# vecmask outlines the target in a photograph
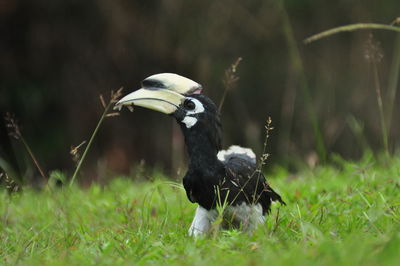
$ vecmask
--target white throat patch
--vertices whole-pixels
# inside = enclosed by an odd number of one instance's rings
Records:
[[[187,116],[182,120],[182,124],[183,123],[185,124],[187,128],[191,128],[192,127],[197,123],[197,119],[195,117]]]

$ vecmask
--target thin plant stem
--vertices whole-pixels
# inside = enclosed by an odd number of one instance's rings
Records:
[[[352,24],[333,28],[311,36],[302,41],[306,44],[313,42],[332,35],[343,32],[348,32],[358,30],[368,30],[372,29],[387,30],[398,32],[400,32],[400,27],[398,27],[390,25],[383,24],[369,23],[359,23],[355,24]]]
[[[119,115],[119,112],[109,113],[108,112],[113,104],[114,105],[122,95],[123,87],[119,88],[115,93],[112,89],[109,103],[106,106],[104,99],[102,95],[100,95],[100,101],[104,109],[104,110],[93,132],[87,145],[86,146],[81,158],[80,159],[72,177],[69,185],[72,186],[80,170],[88,152],[97,133],[105,117],[113,117]],[[77,147],[74,149],[78,149],[80,145]]]
[[[269,155],[270,154],[266,153],[267,149],[268,141],[270,134],[269,136],[269,132],[273,130],[273,127],[271,126],[272,120],[269,116],[266,123],[265,130],[266,130],[265,137],[263,145],[263,150],[259,160],[259,163],[256,169],[257,173],[257,179],[256,186],[254,190],[253,199],[253,203],[256,203],[258,199],[255,198],[256,196],[257,191],[260,177],[262,172],[263,166],[264,166],[267,159],[268,159]]]
[[[27,151],[31,158],[38,170],[41,176],[46,180],[48,180],[48,179],[41,167],[39,163],[31,149],[22,135],[22,134],[19,136],[21,141],[23,145]]]
[[[10,136],[17,140],[20,140],[27,151],[43,179],[48,180],[37,159],[27,142],[24,138],[22,134],[22,132],[19,126],[17,121],[13,115],[9,113],[6,113],[6,115],[4,118],[7,122],[6,126],[9,130],[9,136]],[[22,179],[21,182],[19,183],[22,183]]]
[[[70,186],[72,186],[76,178],[76,177],[80,170],[88,152],[97,133],[105,117],[106,117],[109,110],[113,103],[111,101],[105,108],[103,113],[96,126],[87,145],[86,146],[81,158],[80,159],[72,177],[70,182]]]
[[[280,218],[279,220],[280,216],[280,207],[279,209],[278,207],[277,212],[275,219],[275,224],[273,229],[271,233],[272,234],[274,234],[276,231],[280,223]]]
[[[236,83],[239,79],[240,78],[236,75],[237,69],[242,59],[241,57],[238,57],[235,62],[231,64],[229,68],[225,71],[225,75],[223,81],[224,87],[224,91],[218,107],[218,111],[221,112],[222,108],[223,105],[228,92],[230,90],[234,87]]]
[[[393,112],[393,108],[396,97],[396,96],[398,85],[400,69],[400,34],[397,34],[397,36],[394,45],[394,51],[392,64],[390,70],[388,88],[387,102],[386,115],[386,119],[388,132],[390,132],[391,128]]]
[[[384,113],[383,106],[381,91],[377,66],[376,63],[373,63],[374,80],[378,106],[379,110],[380,119],[382,134],[382,139],[384,147],[385,153],[389,155],[388,144],[388,138],[387,129],[385,121],[385,117]]]
[[[223,105],[228,91],[228,88],[226,87],[225,86],[224,91],[222,97],[219,104],[218,111],[221,112],[222,108]]]

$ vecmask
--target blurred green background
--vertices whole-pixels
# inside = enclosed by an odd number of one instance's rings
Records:
[[[98,94],[109,96],[110,90],[124,86],[124,94],[139,88],[141,80],[152,74],[163,72],[174,72],[188,77],[202,84],[205,93],[218,103],[223,93],[223,79],[225,70],[239,57],[243,58],[237,73],[240,78],[235,87],[229,91],[222,112],[224,147],[234,144],[251,147],[258,155],[262,149],[265,122],[268,116],[272,117],[274,129],[268,144],[269,165],[277,164],[292,165],[293,160],[304,159],[309,165],[330,160],[332,154],[338,154],[346,159],[357,159],[367,151],[380,152],[383,148],[382,137],[373,68],[377,69],[384,108],[391,99],[395,102],[389,133],[389,148],[392,153],[399,145],[398,100],[389,95],[388,89],[393,82],[394,55],[400,44],[396,33],[387,31],[360,31],[340,34],[306,45],[302,42],[308,36],[333,27],[360,22],[371,22],[389,24],[400,15],[400,4],[398,0],[367,0],[311,1],[307,0],[199,1],[172,0],[158,1],[98,0],[43,1],[0,0],[0,109],[2,117],[7,111],[16,114],[25,137],[46,170],[59,169],[70,173],[74,167],[69,151],[70,147],[88,139],[102,112]],[[170,117],[137,107],[134,113],[123,111],[119,117],[108,118],[102,126],[86,162],[81,180],[98,182],[109,177],[109,173],[132,174],[140,163],[162,169],[178,177],[185,164],[183,144],[179,131]],[[3,157],[9,141],[21,172],[32,180],[37,175],[21,144],[8,138],[3,125],[1,141]],[[376,53],[383,56],[381,60],[366,60],[371,52],[371,39]]]

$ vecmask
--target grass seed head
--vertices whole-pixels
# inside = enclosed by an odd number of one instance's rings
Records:
[[[383,54],[383,53],[380,42],[375,39],[372,33],[370,33],[368,38],[365,44],[364,55],[365,59],[369,62],[374,63],[380,63],[382,60],[384,55]]]
[[[106,104],[104,98],[102,94],[100,94],[99,97],[101,103],[104,109],[108,106]]]
[[[8,192],[11,193],[20,191],[20,188],[16,182],[7,175],[8,174],[4,172],[0,172],[0,181],[3,181],[5,185]]]
[[[121,88],[120,88],[115,92],[112,90],[111,89],[111,94],[110,103],[114,103],[118,102],[119,98],[122,96],[123,88],[122,86]]]
[[[15,115],[8,112],[7,111],[4,117],[4,118],[6,122],[6,128],[7,126],[9,136],[17,140],[19,140],[21,137],[21,131],[18,122],[15,117]]]
[[[240,56],[234,63],[232,63],[230,67],[225,71],[225,75],[223,81],[224,87],[225,85],[226,90],[229,90],[234,87],[235,83],[239,80],[239,77],[236,75],[237,69],[242,59]]]
[[[78,145],[76,146],[71,146],[70,153],[72,157],[72,159],[75,163],[78,162],[81,156],[79,152],[79,150],[85,143],[86,145],[86,140],[84,141]]]
[[[396,26],[394,25],[400,25],[400,17],[398,17],[394,19],[390,25]]]

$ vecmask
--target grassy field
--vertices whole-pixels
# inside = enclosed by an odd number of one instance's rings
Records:
[[[54,265],[166,264],[201,265],[400,265],[400,157],[378,163],[372,158],[355,163],[339,161],[335,167],[319,167],[313,170],[305,170],[293,175],[278,167],[270,177],[270,183],[283,197],[287,203],[286,207],[275,206],[266,224],[251,235],[234,231],[220,231],[216,223],[215,230],[207,237],[196,240],[186,235],[196,206],[188,201],[181,186],[169,181],[164,177],[155,175],[153,182],[135,182],[126,178],[118,178],[106,186],[93,185],[88,188],[55,188],[40,192],[26,189],[9,197],[5,191],[1,192],[0,213],[0,257],[3,264],[31,265],[35,264]]]

